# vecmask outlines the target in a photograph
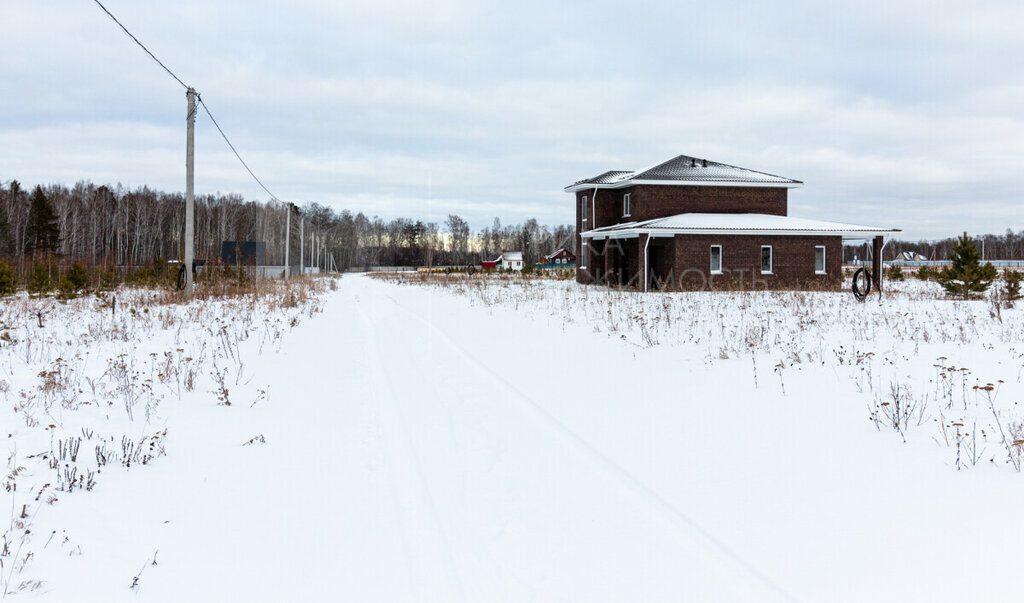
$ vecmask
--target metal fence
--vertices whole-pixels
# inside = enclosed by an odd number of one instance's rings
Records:
[[[359,267],[348,267],[344,272],[356,273],[367,272],[405,272],[410,271],[414,272],[418,270],[418,267],[414,266],[361,266]]]
[[[898,265],[902,267],[920,267],[924,266],[933,267],[951,266],[951,261],[947,260],[893,260],[884,262],[885,265]],[[1024,260],[984,260],[981,264],[989,263],[998,268],[1011,268],[1024,267]]]

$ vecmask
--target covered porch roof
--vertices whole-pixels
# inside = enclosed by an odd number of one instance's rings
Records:
[[[581,236],[585,239],[601,240],[606,239],[635,238],[642,234],[654,237],[669,237],[680,234],[761,235],[822,236],[840,236],[845,240],[865,240],[879,236],[887,238],[901,230],[766,214],[684,213],[672,216],[605,226],[582,232]]]

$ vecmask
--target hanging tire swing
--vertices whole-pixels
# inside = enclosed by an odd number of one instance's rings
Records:
[[[871,273],[865,267],[861,267],[854,273],[852,281],[852,290],[857,301],[864,301],[871,289],[872,283]]]

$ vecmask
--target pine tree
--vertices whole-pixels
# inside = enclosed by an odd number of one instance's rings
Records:
[[[10,264],[5,259],[0,259],[0,297],[12,295],[16,292],[17,284],[15,273]]]
[[[997,276],[997,271],[991,263],[980,265],[980,255],[977,249],[965,232],[957,241],[950,254],[952,265],[944,268],[940,273],[937,280],[946,290],[948,294],[959,296],[966,300],[974,293],[981,293],[987,290]]]
[[[30,201],[30,205],[26,235],[26,254],[38,251],[49,252],[56,252],[59,244],[60,232],[56,214],[52,206],[41,187],[37,185],[33,191]]]
[[[1014,270],[1009,269],[1004,271],[1003,277],[1004,285],[1002,295],[1008,307],[1013,307],[1014,302],[1020,299],[1021,295],[1021,283],[1024,278],[1024,273]]]
[[[37,260],[33,261],[28,284],[27,289],[29,293],[35,296],[47,294],[53,289],[53,282],[50,275],[50,267],[48,262]]]
[[[75,261],[70,268],[65,274],[70,284],[76,292],[81,291],[87,288],[89,284],[89,273],[81,261]]]
[[[10,223],[7,217],[7,212],[0,206],[0,255],[11,255],[14,246]]]

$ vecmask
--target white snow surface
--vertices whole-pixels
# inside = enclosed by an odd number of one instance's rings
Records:
[[[182,393],[155,378],[153,388],[163,397],[147,418],[139,405],[131,422],[119,406],[89,404],[67,411],[57,401],[34,428],[16,408],[20,389],[29,389],[57,353],[68,356],[89,320],[73,321],[74,312],[99,312],[88,302],[50,309],[49,340],[25,317],[5,316],[10,334],[43,337],[43,349],[24,356],[24,345],[0,345],[0,377],[10,384],[0,411],[0,436],[7,438],[12,490],[0,490],[0,509],[11,509],[12,526],[26,503],[33,532],[10,543],[34,554],[17,570],[18,554],[0,557],[10,599],[66,601],[951,601],[1011,599],[1020,589],[1017,571],[1024,554],[1024,480],[996,430],[996,417],[1005,433],[1020,420],[1022,311],[1004,309],[997,321],[989,303],[940,300],[923,285],[907,284],[904,292],[858,305],[849,293],[621,293],[556,281],[472,280],[452,276],[422,285],[347,275],[318,300],[291,310],[174,307],[187,326],[163,329],[159,320],[124,329],[134,340],[97,344],[75,368],[99,383],[110,358],[129,353],[148,375],[151,353],[210,354],[194,391]],[[160,431],[165,452],[141,466],[105,465],[91,491],[45,489],[42,502],[32,500],[55,473],[36,455],[84,427],[97,433],[80,447],[86,458],[101,437],[147,438]],[[909,388],[916,406],[903,433],[868,419],[892,398],[894,385]],[[220,405],[210,362],[227,372],[232,405]],[[983,453],[967,460],[967,440],[950,433],[970,430]],[[999,386],[989,393],[972,387],[990,382]],[[266,442],[242,445],[261,434]]]

